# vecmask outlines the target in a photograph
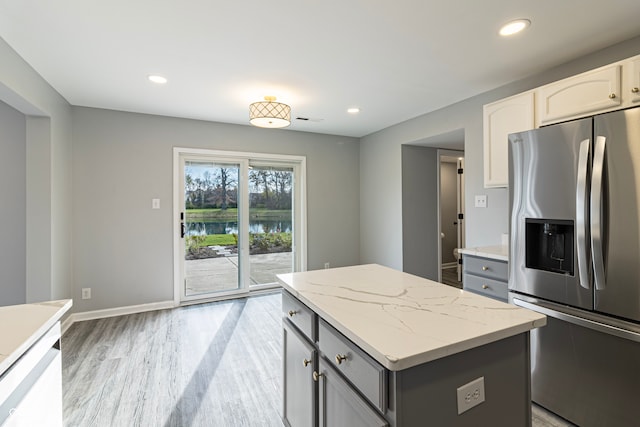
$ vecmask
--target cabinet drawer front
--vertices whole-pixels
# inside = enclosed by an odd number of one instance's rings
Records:
[[[490,279],[466,274],[463,279],[463,289],[468,290],[503,301],[507,301],[508,297],[508,287],[507,283]]]
[[[313,342],[317,342],[316,314],[305,305],[283,289],[282,296],[282,307],[284,315],[294,325],[309,339]]]
[[[465,273],[467,273],[504,281],[508,281],[508,268],[506,262],[484,258],[466,255],[463,256],[463,268]]]
[[[384,413],[386,409],[387,383],[387,375],[386,370],[357,346],[320,318],[319,327],[319,349],[335,368],[345,376],[370,402]]]

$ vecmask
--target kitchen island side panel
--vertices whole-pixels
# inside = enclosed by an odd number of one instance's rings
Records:
[[[502,340],[459,353],[402,371],[390,372],[389,385],[389,407],[386,416],[393,426],[412,427],[438,426],[465,427],[490,426],[495,427],[531,426],[530,349],[529,332]],[[479,378],[484,376],[485,402],[474,407],[459,415],[457,408],[457,388]]]

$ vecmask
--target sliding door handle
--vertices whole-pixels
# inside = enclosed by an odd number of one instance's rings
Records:
[[[181,238],[184,238],[186,234],[186,228],[184,223],[182,221],[181,226]]]

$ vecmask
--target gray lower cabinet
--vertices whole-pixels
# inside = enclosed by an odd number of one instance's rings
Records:
[[[291,324],[289,320],[283,319],[283,344],[284,350],[283,365],[284,381],[283,420],[286,425],[292,427],[316,427],[317,399],[317,385],[313,378],[313,373],[317,368],[317,352],[314,346],[297,331]]]
[[[333,368],[331,363],[322,357],[319,361],[319,419],[321,427],[387,427],[389,423],[361,397],[359,393]]]
[[[283,420],[286,427],[441,427],[467,427],[488,426],[497,427],[531,427],[529,344],[529,333],[524,333],[398,371],[388,370],[340,332],[287,292],[283,291],[284,391]],[[457,388],[480,378],[484,380],[486,402],[459,414],[457,403]]]
[[[508,297],[508,263],[504,261],[463,254],[463,289],[502,301],[507,303]]]

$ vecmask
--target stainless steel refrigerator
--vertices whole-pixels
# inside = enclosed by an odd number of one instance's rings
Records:
[[[580,426],[640,426],[640,278],[640,107],[600,115],[509,135],[510,210],[509,300],[513,303],[548,315],[547,326],[531,332],[532,400],[555,413]]]

